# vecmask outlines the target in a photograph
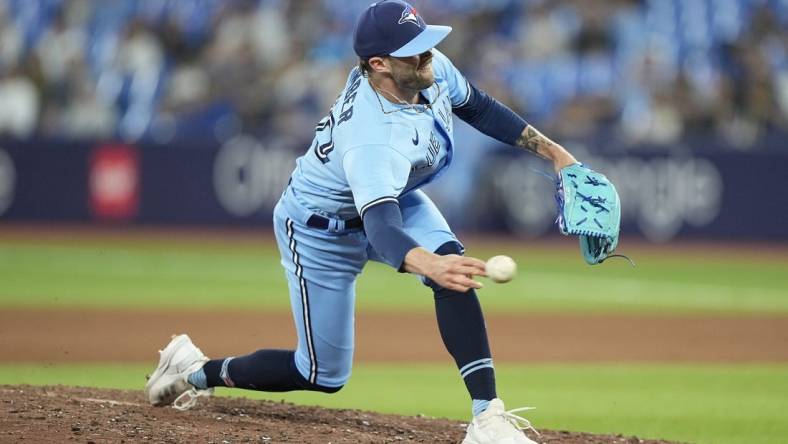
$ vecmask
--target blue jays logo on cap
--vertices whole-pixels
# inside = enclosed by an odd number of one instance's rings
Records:
[[[371,5],[362,13],[358,20],[354,33],[354,50],[359,57],[365,58],[388,55],[396,57],[408,57],[421,54],[433,48],[449,34],[452,28],[448,26],[428,25],[413,6],[401,0],[382,0]],[[400,26],[405,24],[413,24],[417,26]]]
[[[418,13],[416,9],[411,6],[406,6],[402,13],[400,20],[399,19],[398,24],[403,24],[409,22],[414,24],[419,25],[418,18]]]

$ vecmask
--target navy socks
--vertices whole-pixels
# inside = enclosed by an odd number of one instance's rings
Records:
[[[474,401],[473,410],[476,415],[487,407],[486,401],[496,398],[495,374],[488,341],[484,319],[478,297],[473,289],[463,293],[443,288],[430,281],[426,283],[434,290],[436,315],[441,336],[447,349],[455,360],[468,391]],[[462,247],[454,242],[446,243],[435,252],[438,254],[462,254]]]
[[[447,349],[455,360],[469,393],[474,400],[492,400],[496,397],[495,374],[481,308],[474,290],[470,290],[466,293],[460,293],[445,289],[435,290],[435,304],[439,327],[442,339]]]
[[[205,387],[198,386],[202,378],[199,371],[189,377],[189,382],[199,388],[222,386],[272,392],[281,392],[297,390],[307,390],[331,393],[338,391],[342,387],[326,387],[311,383],[302,376],[295,366],[294,351],[290,350],[259,350],[249,355],[213,360],[206,363],[202,370],[205,376]]]

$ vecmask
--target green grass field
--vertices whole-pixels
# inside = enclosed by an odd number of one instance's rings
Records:
[[[226,307],[229,298],[237,308],[287,308],[286,284],[276,248],[270,244],[257,248],[212,243],[203,247],[195,240],[193,244],[159,242],[49,245],[20,242],[0,244],[0,306],[181,308],[186,299],[194,310]],[[486,287],[479,292],[487,312],[561,311],[586,312],[669,312],[788,313],[788,259],[779,260],[769,257],[733,261],[724,254],[710,254],[706,257],[661,255],[648,250],[629,252],[638,260],[638,268],[632,268],[623,261],[612,261],[601,267],[588,267],[576,252],[514,245],[502,251],[479,248],[469,250],[469,254],[484,258],[500,253],[511,255],[518,263],[521,273],[511,284],[497,285],[485,280]],[[383,265],[370,263],[358,283],[358,309],[417,311],[433,309],[429,293],[415,278],[395,273]]]
[[[687,365],[559,364],[543,365],[497,364],[500,391],[511,406],[534,405],[539,409],[528,415],[539,428],[618,433],[702,443],[779,443],[788,435],[788,364]],[[163,308],[226,309],[231,299],[235,309],[288,309],[284,277],[272,242],[200,242],[198,238],[180,239],[133,240],[108,237],[98,239],[67,238],[48,242],[21,239],[0,241],[0,309],[12,307],[152,309]],[[788,315],[788,255],[736,257],[735,250],[668,254],[646,248],[626,250],[638,261],[637,269],[615,260],[600,267],[586,267],[575,250],[513,244],[501,249],[470,244],[469,254],[484,258],[497,254],[513,255],[521,270],[519,277],[508,286],[489,283],[480,293],[486,312],[594,312],[686,314],[709,313],[731,316],[767,314]],[[469,403],[452,366],[394,365],[359,365],[346,389],[334,396],[306,393],[269,395],[271,399],[284,399],[299,403],[467,419]],[[129,388],[139,388],[148,369],[135,364],[80,365],[0,364],[0,384],[58,384]],[[431,296],[413,277],[405,276],[377,264],[370,264],[358,285],[359,310],[402,311],[433,311]],[[223,391],[224,394],[261,396],[265,394]],[[416,403],[410,393],[419,393]]]

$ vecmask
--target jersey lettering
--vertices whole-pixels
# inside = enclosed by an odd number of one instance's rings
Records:
[[[357,69],[351,77],[350,85],[345,92],[344,99],[339,107],[340,114],[338,119],[334,119],[333,109],[339,102],[340,96],[328,116],[322,119],[316,127],[316,135],[313,147],[316,155],[320,161],[324,164],[330,161],[328,154],[334,149],[333,132],[334,127],[350,119],[353,114],[353,103],[357,95],[357,91],[361,83],[362,75]]]
[[[333,134],[334,121],[333,112],[330,112],[329,115],[322,119],[316,127],[316,135],[314,145],[314,151],[319,160],[324,164],[329,161],[328,154],[334,149]],[[327,135],[327,139],[328,140],[323,136]]]
[[[362,76],[359,70],[355,70],[350,81],[351,84],[348,88],[345,94],[345,97],[340,108],[339,118],[336,125],[339,125],[351,118],[353,114],[353,103],[357,95],[357,91],[361,83]]]
[[[451,132],[453,126],[452,123],[452,114],[449,102],[443,102],[443,110],[438,109],[438,114],[444,123],[444,127],[446,128],[447,132]]]

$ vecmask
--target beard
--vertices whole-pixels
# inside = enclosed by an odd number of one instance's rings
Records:
[[[405,72],[392,72],[392,76],[394,80],[400,88],[404,88],[412,90],[423,90],[432,86],[435,81],[432,69],[431,62],[418,69],[411,69]]]

